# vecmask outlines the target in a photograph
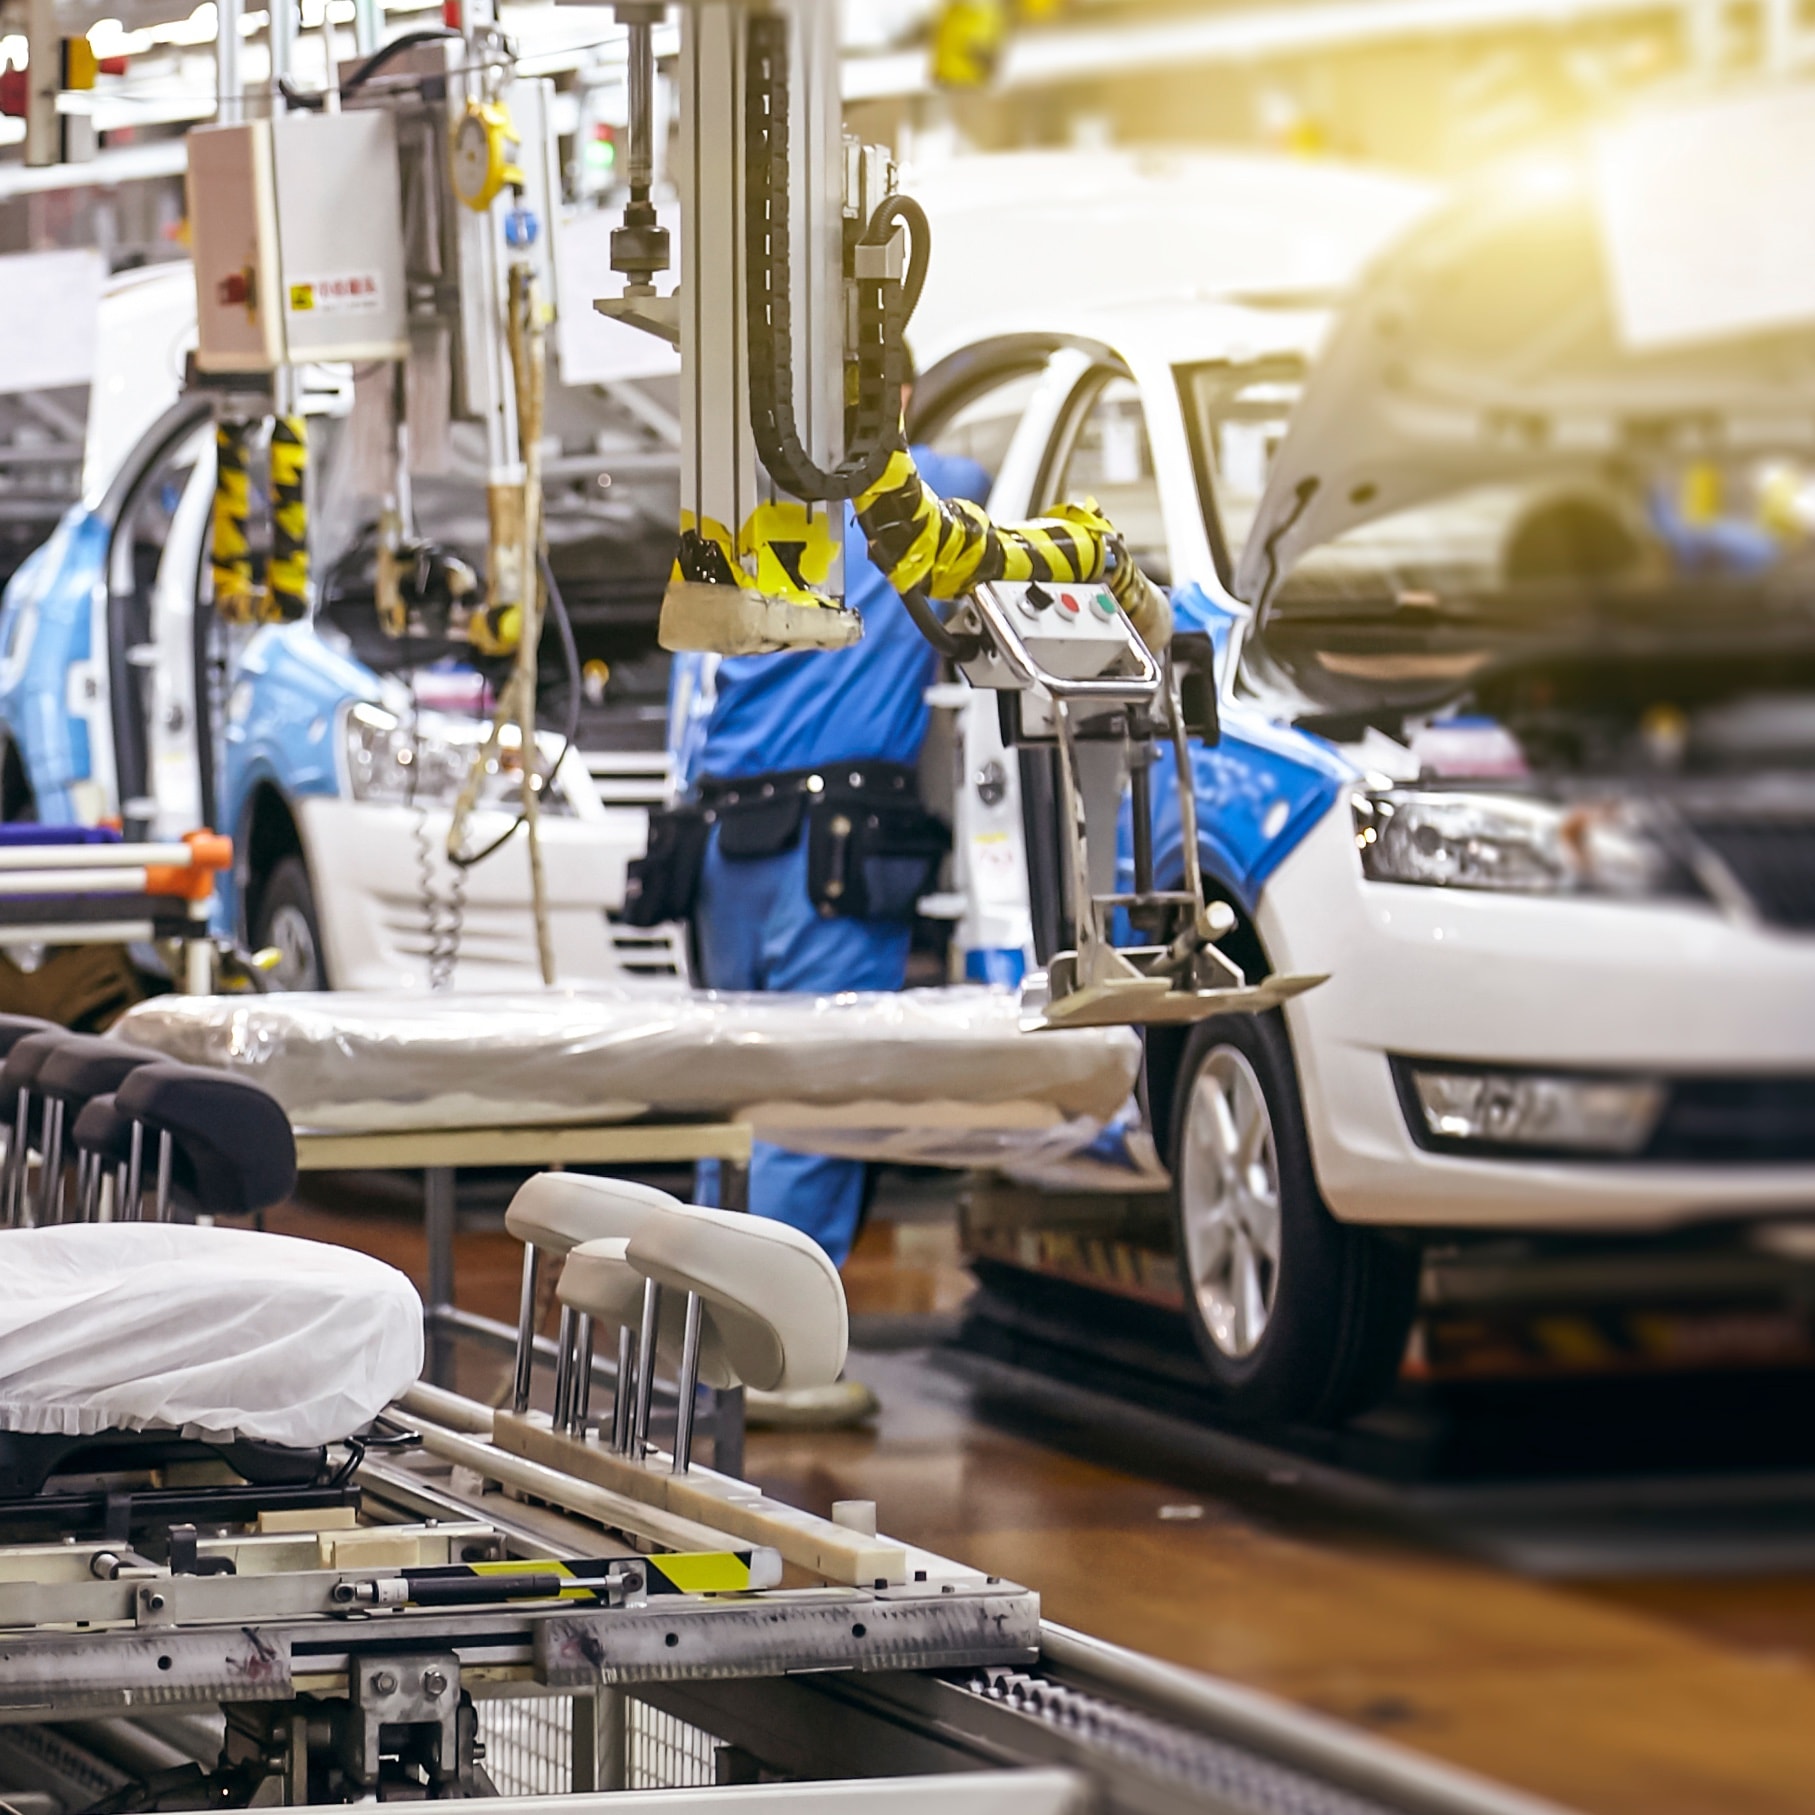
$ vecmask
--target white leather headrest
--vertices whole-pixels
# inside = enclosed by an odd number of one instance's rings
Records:
[[[506,1229],[519,1240],[548,1252],[562,1255],[579,1244],[600,1239],[629,1239],[648,1218],[683,1209],[679,1201],[666,1192],[628,1181],[561,1172],[544,1172],[529,1179],[514,1196],[506,1215]]]
[[[838,1379],[848,1348],[848,1318],[842,1281],[828,1256],[811,1238],[785,1224],[747,1214],[681,1205],[677,1214],[651,1219],[630,1237],[625,1256],[633,1269],[665,1286],[701,1295],[707,1327],[718,1340],[737,1379],[764,1392],[825,1385]]]
[[[626,1259],[627,1242],[619,1238],[582,1243],[566,1255],[558,1288],[560,1302],[592,1317],[601,1328],[641,1330],[645,1279]],[[662,1295],[657,1336],[657,1358],[667,1372],[677,1373],[683,1349],[685,1300],[673,1292]],[[702,1326],[698,1379],[712,1387],[729,1387],[737,1384],[717,1332],[707,1320]]]

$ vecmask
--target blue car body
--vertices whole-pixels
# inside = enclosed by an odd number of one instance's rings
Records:
[[[77,789],[86,783],[119,815],[117,776],[100,774],[90,726],[70,700],[70,676],[95,661],[96,598],[104,593],[115,525],[106,508],[84,504],[69,511],[51,538],[20,567],[0,598],[0,731],[15,755],[40,822],[54,826],[84,823]],[[242,836],[260,786],[272,787],[286,801],[341,792],[333,734],[344,704],[380,697],[379,678],[371,669],[328,646],[310,623],[260,628],[236,651],[229,673],[223,743],[215,779],[216,815],[223,829]],[[225,934],[234,927],[239,910],[234,877],[223,877],[216,896],[215,931]]]

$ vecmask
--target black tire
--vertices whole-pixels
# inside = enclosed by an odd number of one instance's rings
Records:
[[[265,974],[266,986],[274,992],[315,991],[330,987],[312,889],[304,860],[295,854],[277,861],[256,893],[249,942],[254,952],[275,946],[283,955],[277,968]]]
[[[1173,1117],[1173,1166],[1177,1251],[1188,1320],[1228,1412],[1245,1419],[1330,1421],[1377,1402],[1397,1377],[1416,1303],[1419,1258],[1415,1245],[1336,1221],[1322,1200],[1314,1177],[1289,1039],[1278,1011],[1266,1014],[1212,1018],[1194,1029],[1180,1065]],[[1267,1180],[1276,1210],[1269,1258]]]

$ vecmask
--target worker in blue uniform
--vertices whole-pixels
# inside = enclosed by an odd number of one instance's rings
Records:
[[[911,937],[911,894],[926,882],[925,867],[912,856],[877,856],[852,877],[870,876],[868,914],[847,913],[837,871],[836,827],[877,815],[825,810],[832,796],[912,817],[908,797],[929,721],[925,692],[937,677],[938,659],[881,571],[870,560],[852,508],[844,506],[844,597],[863,617],[863,638],[848,648],[725,658],[716,666],[715,693],[692,770],[697,792],[716,817],[700,875],[693,922],[704,983],[715,989],[800,992],[895,991],[904,985]],[[842,1265],[857,1231],[865,1184],[861,1162],[797,1154],[758,1142],[750,1170],[749,1209],[803,1229]],[[912,451],[921,476],[939,494],[985,503],[991,479],[977,462],[916,446]],[[876,879],[892,866],[907,884],[892,897]]]

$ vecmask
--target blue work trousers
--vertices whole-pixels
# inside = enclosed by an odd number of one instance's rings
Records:
[[[807,838],[779,855],[753,859],[728,859],[721,855],[716,832],[709,843],[696,904],[695,925],[706,984],[713,989],[817,993],[900,990],[905,980],[911,933],[908,924],[822,917],[807,899]],[[855,1236],[862,1205],[865,1166],[860,1162],[799,1154],[759,1141],[752,1152],[749,1210],[792,1225],[814,1238],[838,1266],[844,1263]],[[752,1051],[752,1067],[761,1068],[760,1049]],[[761,1076],[753,1078],[753,1095],[761,1096]]]

